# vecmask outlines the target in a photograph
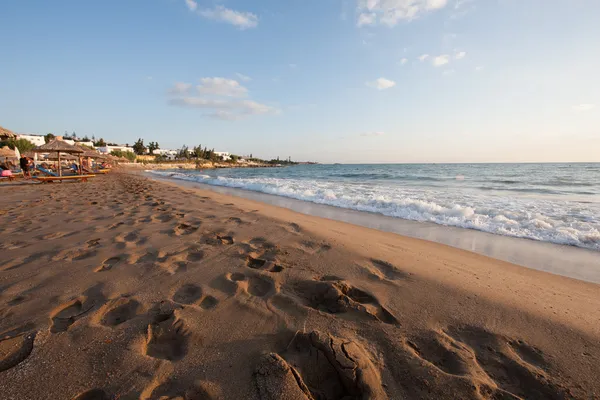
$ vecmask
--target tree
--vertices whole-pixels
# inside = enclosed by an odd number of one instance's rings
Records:
[[[190,157],[190,155],[188,147],[185,144],[179,151],[177,157],[181,159],[189,159]]]
[[[160,148],[158,143],[156,142],[150,142],[147,147],[148,151],[150,154],[154,154],[154,150],[158,150]]]
[[[26,152],[31,150],[35,148],[37,146],[34,144],[26,139],[11,139],[4,141],[0,142],[0,147],[8,146],[9,148],[13,149],[18,148],[20,153]]]
[[[88,136],[87,135],[83,137],[84,138],[80,140],[84,142],[89,142],[90,140]]]
[[[45,143],[48,143],[54,139],[55,139],[55,135],[51,134],[53,133],[49,133],[44,136]]]
[[[143,139],[139,138],[133,146],[132,146],[135,153],[135,154],[140,155],[144,155],[146,152],[146,147],[144,144],[144,143]]]
[[[103,138],[101,138],[93,144],[95,145],[93,146],[98,147],[105,147],[107,145]]]

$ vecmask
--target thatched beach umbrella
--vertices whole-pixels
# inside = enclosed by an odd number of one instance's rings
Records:
[[[58,138],[38,147],[33,150],[34,152],[43,153],[57,153],[57,157],[59,166],[58,171],[60,176],[62,176],[62,170],[60,167],[61,153],[74,154],[82,154],[84,151],[79,148],[64,141]]]
[[[7,129],[0,126],[0,138],[3,139],[16,139],[17,135],[13,132]]]
[[[5,147],[0,148],[0,157],[9,158],[17,158],[14,150],[9,148],[8,146],[3,146]]]

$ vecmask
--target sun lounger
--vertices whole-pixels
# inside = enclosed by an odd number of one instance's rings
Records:
[[[36,169],[37,170],[49,176],[55,177],[59,176],[57,174],[40,166],[37,166]]]
[[[88,182],[86,181],[90,178],[94,178],[96,176],[94,175],[67,175],[69,176],[64,176],[60,177],[56,176],[38,177],[33,178],[43,183],[49,183],[57,181],[61,182],[64,181],[79,180],[82,182]]]

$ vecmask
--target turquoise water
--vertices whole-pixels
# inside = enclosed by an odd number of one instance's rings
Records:
[[[585,164],[419,164],[357,165],[306,165],[280,168],[156,171],[151,173],[211,185],[238,188],[355,210],[377,213],[393,217],[479,230],[491,233],[582,247],[600,251],[600,163]]]

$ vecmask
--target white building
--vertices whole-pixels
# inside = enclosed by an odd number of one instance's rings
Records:
[[[222,157],[223,161],[227,161],[231,159],[231,156],[229,152],[214,152],[215,155]]]
[[[164,157],[168,159],[169,160],[174,160],[177,156],[178,152],[177,150],[161,149],[154,149],[152,152],[153,155],[159,155]]]
[[[94,143],[95,142],[89,141],[78,141],[77,144],[79,145],[83,145],[88,147],[95,148]]]
[[[17,139],[24,139],[29,141],[35,145],[38,146],[45,144],[45,140],[44,136],[40,135],[22,134],[17,134]]]
[[[107,146],[109,145],[102,147],[98,147],[96,150],[103,154],[109,154],[113,151],[134,152],[133,148],[132,147],[122,146]]]

